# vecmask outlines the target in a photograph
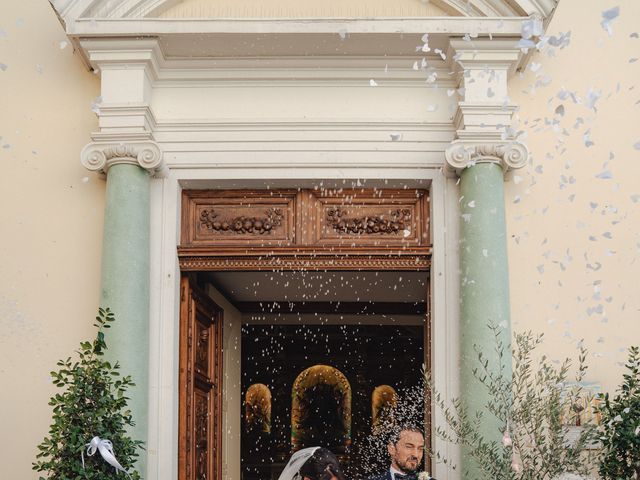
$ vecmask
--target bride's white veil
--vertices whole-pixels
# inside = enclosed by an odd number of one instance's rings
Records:
[[[279,480],[302,480],[302,476],[298,473],[300,469],[304,464],[316,451],[319,447],[309,447],[298,451],[293,454],[278,479]]]

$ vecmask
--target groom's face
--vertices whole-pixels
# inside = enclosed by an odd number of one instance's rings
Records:
[[[399,439],[395,444],[388,444],[388,451],[391,458],[392,466],[397,470],[407,473],[413,473],[417,471],[421,463],[424,449],[424,438],[422,434],[418,432],[410,431],[405,430],[401,432]]]

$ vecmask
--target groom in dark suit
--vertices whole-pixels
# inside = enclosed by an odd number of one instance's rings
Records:
[[[369,480],[417,480],[418,470],[423,459],[425,441],[423,432],[419,428],[411,426],[406,426],[399,431],[391,434],[387,445],[387,449],[390,459],[390,467],[385,471],[368,479]]]

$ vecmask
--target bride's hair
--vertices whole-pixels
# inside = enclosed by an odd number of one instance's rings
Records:
[[[337,458],[330,450],[321,447],[317,449],[311,457],[304,463],[299,472],[302,477],[307,477],[313,480],[329,480],[334,476],[339,480],[346,480]]]

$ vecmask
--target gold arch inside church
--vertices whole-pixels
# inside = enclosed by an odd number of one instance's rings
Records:
[[[311,445],[312,443],[325,444],[337,451],[344,451],[351,443],[351,406],[352,394],[349,382],[342,372],[335,368],[327,365],[316,365],[306,369],[297,377],[292,390],[292,411],[291,415],[292,447],[294,451]]]
[[[245,397],[245,428],[248,434],[258,431],[264,433],[270,433],[271,429],[271,404],[272,398],[270,390],[265,384],[258,383],[250,386],[247,391]]]
[[[380,385],[373,390],[371,398],[372,422],[372,429],[374,434],[378,434],[381,429],[386,424],[392,420],[393,410],[396,406],[398,401],[398,395],[395,389],[389,385]]]

